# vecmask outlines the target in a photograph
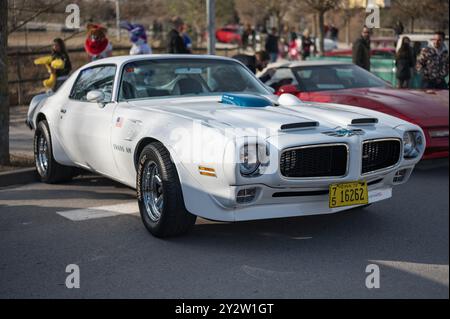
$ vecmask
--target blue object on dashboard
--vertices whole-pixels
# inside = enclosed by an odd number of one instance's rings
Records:
[[[222,98],[221,103],[225,104],[238,106],[245,107],[262,107],[273,106],[273,103],[268,99],[262,96],[250,94],[242,94],[223,94]]]

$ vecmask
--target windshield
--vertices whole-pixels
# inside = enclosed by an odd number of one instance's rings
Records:
[[[161,59],[159,60],[147,60],[132,62],[126,65],[123,69],[123,74],[121,80],[119,100],[129,100],[168,97],[193,96],[204,96],[238,92],[245,93],[270,94],[251,72],[240,64],[233,61],[206,59]]]
[[[355,65],[348,64],[350,65],[337,65],[315,66],[295,68],[294,73],[297,79],[301,91],[306,92],[312,92],[360,88],[383,87],[388,87],[389,85],[379,78],[367,71]]]

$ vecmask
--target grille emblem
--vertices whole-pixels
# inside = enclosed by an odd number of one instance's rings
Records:
[[[338,130],[322,132],[322,134],[335,137],[343,137],[347,136],[349,137],[357,135],[363,135],[366,133],[361,129],[351,129],[353,130],[345,129],[338,129]]]

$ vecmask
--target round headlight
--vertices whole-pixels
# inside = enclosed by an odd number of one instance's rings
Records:
[[[250,145],[246,144],[241,148],[240,153],[240,171],[242,175],[246,176],[254,174],[258,169],[261,163],[260,162],[258,156],[258,146],[256,145]]]
[[[408,131],[404,133],[403,141],[404,147],[404,158],[409,159],[413,159],[419,156],[422,150],[423,146],[423,138],[421,133],[417,131]]]

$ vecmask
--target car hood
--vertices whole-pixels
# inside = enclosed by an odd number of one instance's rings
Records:
[[[383,109],[389,109],[422,126],[427,126],[433,123],[447,123],[449,115],[449,96],[448,91],[431,90],[427,91],[415,90],[402,90],[390,88],[363,88],[359,89],[352,89],[329,92],[334,96],[341,96],[343,95],[374,102],[382,107],[378,110],[383,112]]]
[[[182,98],[159,100],[151,100],[133,101],[129,102],[133,107],[157,112],[169,113],[175,116],[200,121],[204,124],[222,129],[233,128],[252,129],[257,130],[262,128],[271,130],[272,135],[274,131],[279,132],[283,132],[282,125],[295,124],[306,126],[301,129],[309,129],[313,128],[321,130],[327,130],[334,129],[338,127],[347,127],[354,119],[361,119],[374,118],[373,113],[365,113],[364,109],[350,107],[351,110],[347,110],[333,106],[328,107],[305,103],[299,107],[289,108],[273,106],[265,107],[242,107],[224,104],[220,103],[220,97],[208,98],[201,97],[197,98]],[[399,120],[394,124],[398,125],[403,121]],[[386,124],[378,123],[377,125],[382,125],[386,126]],[[318,126],[314,126],[317,122]]]

